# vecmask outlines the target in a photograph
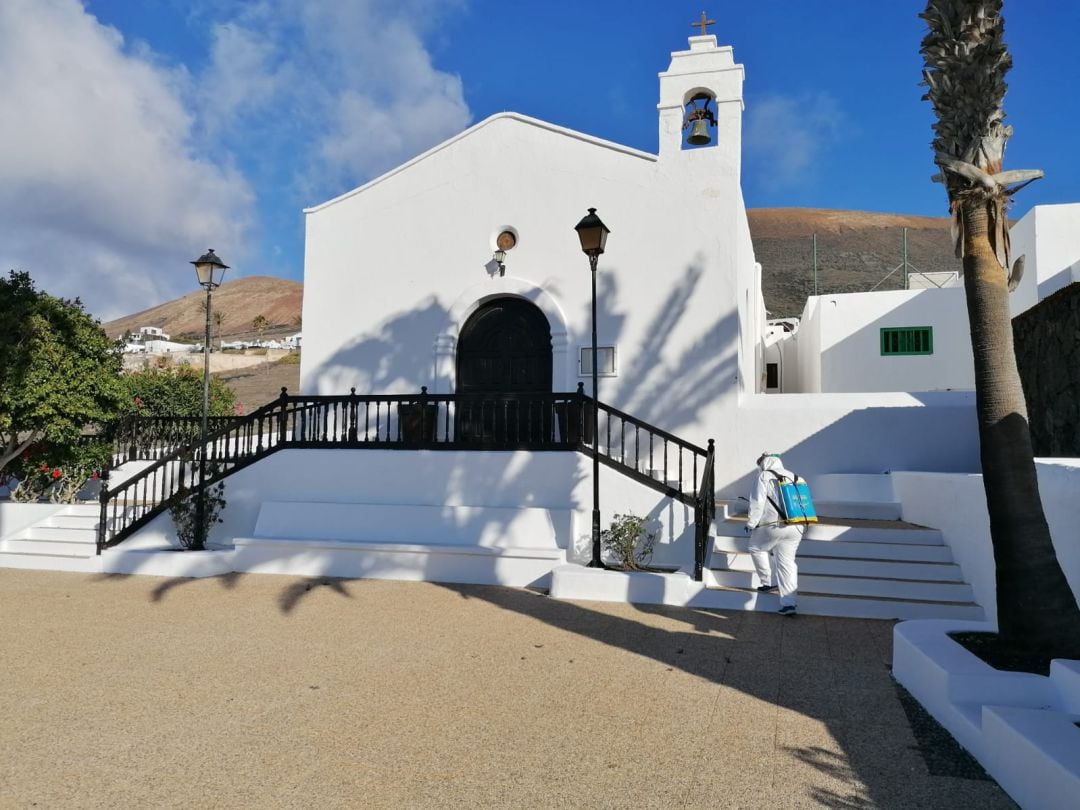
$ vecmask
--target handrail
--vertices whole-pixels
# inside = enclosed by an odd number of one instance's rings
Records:
[[[112,487],[107,480],[100,493],[101,513],[98,534],[98,553],[120,542],[200,486],[208,486],[282,448],[581,451],[591,454],[597,439],[599,461],[626,476],[695,508],[695,577],[700,579],[702,536],[714,510],[713,441],[706,450],[604,403],[596,403],[602,419],[594,430],[590,401],[580,384],[573,393],[469,394],[431,394],[423,387],[418,395],[360,395],[353,389],[346,395],[289,395],[283,387],[280,397],[244,416],[222,418],[202,443],[197,436],[158,458],[150,467]],[[206,480],[199,481],[200,459],[205,453]]]
[[[702,473],[702,479],[695,504],[695,548],[694,581],[702,581],[709,535],[709,527],[715,517],[715,451],[714,440],[709,438],[707,454]]]
[[[107,432],[112,442],[112,467],[118,467],[132,460],[155,460],[166,457],[180,448],[198,440],[201,429],[201,417],[171,416],[167,417],[153,416],[127,415],[108,425]],[[233,416],[210,416],[207,422],[213,433],[241,417]]]

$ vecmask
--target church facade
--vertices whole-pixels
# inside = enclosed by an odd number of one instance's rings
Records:
[[[717,492],[723,498],[743,494],[754,459],[762,449],[786,453],[792,467],[808,474],[912,469],[970,471],[977,469],[977,440],[970,393],[765,395],[765,313],[741,188],[743,66],[710,35],[690,37],[687,50],[675,52],[660,79],[658,154],[646,153],[514,113],[495,115],[356,190],[306,210],[304,337],[301,384],[303,394],[374,394],[494,392],[573,392],[580,382],[591,393],[591,274],[573,227],[593,207],[611,232],[597,272],[598,397],[600,401],[698,445],[716,439]],[[708,145],[688,145],[687,133],[707,136]]]

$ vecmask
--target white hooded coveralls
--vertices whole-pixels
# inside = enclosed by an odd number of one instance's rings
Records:
[[[760,470],[751,490],[747,527],[753,528],[750,538],[749,549],[758,579],[762,585],[777,585],[781,606],[795,606],[797,602],[797,569],[795,557],[803,532],[802,527],[782,524],[778,510],[769,501],[769,497],[779,505],[780,496],[775,473],[794,480],[794,474],[783,467],[780,457],[768,455],[762,460]],[[770,560],[770,551],[774,559]]]

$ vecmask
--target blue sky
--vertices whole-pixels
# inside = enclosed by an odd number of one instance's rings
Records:
[[[0,261],[28,271],[51,293],[80,297],[103,319],[125,314],[192,291],[190,260],[212,245],[240,275],[260,274],[302,280],[303,209],[356,186],[492,114],[509,109],[650,152],[657,150],[657,73],[666,69],[671,51],[684,49],[702,0],[630,0],[626,2],[441,0],[3,0],[0,7],[0,103],[8,113],[0,123]],[[931,110],[920,98],[921,0],[766,0],[706,5],[716,35],[745,67],[744,192],[748,206],[841,208],[941,216],[945,213],[944,191],[931,182]],[[1075,141],[1080,115],[1075,35],[1080,29],[1080,0],[1005,0],[1006,34],[1015,62],[1005,109],[1016,130],[1005,159],[1009,168],[1043,168],[1048,177],[1020,193],[1014,216],[1037,204],[1080,201],[1080,178]]]

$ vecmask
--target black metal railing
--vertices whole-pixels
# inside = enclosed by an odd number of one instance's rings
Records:
[[[102,487],[98,552],[116,545],[201,485],[208,486],[282,448],[580,451],[591,454],[595,445],[602,464],[694,508],[696,532],[695,575],[699,580],[703,544],[714,509],[712,469],[713,445],[706,450],[612,407],[598,402],[599,424],[593,429],[591,402],[579,384],[577,392],[522,394],[429,394],[426,388],[414,395],[359,395],[354,390],[344,396],[290,396],[284,388],[278,399],[245,416],[220,418],[213,421],[205,443],[200,442],[198,419],[193,428],[184,418],[129,429],[129,451],[120,458],[144,458],[150,453],[160,454],[154,464],[131,478]],[[199,481],[200,463],[205,452],[206,480]]]
[[[201,417],[147,417],[131,415],[121,418],[108,426],[106,432],[112,443],[112,466],[116,467],[133,460],[159,460],[174,453],[183,447],[197,442],[201,432]],[[208,429],[212,434],[240,418],[235,416],[219,417],[208,417]]]
[[[715,517],[715,448],[713,439],[709,439],[700,485],[695,501],[695,557],[693,577],[695,581],[701,582],[707,554],[710,535],[709,530]]]

